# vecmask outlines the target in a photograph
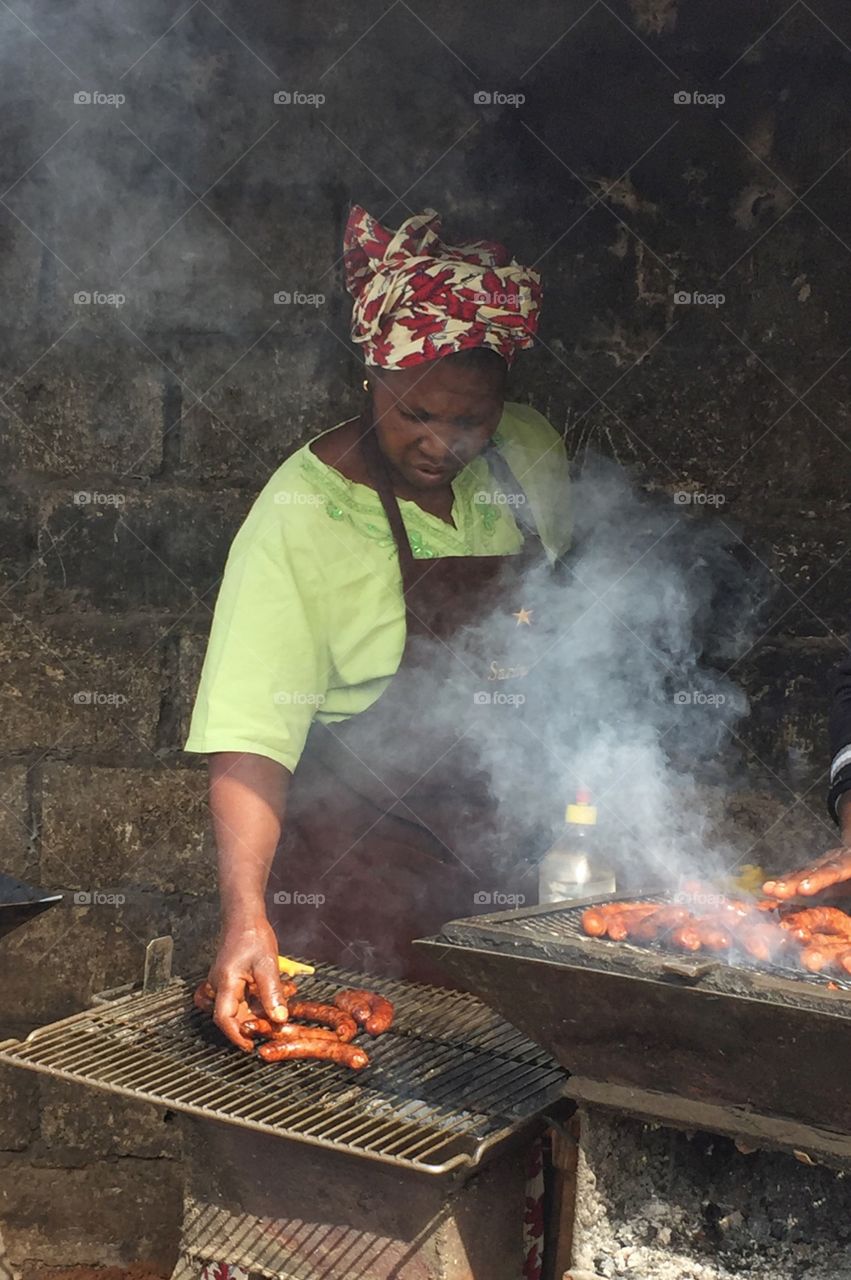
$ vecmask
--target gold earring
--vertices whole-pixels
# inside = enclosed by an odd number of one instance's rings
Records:
[[[367,391],[369,390],[369,380],[365,378],[363,381],[362,385],[364,390]]]

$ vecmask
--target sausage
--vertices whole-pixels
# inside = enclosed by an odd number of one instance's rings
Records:
[[[376,1036],[388,1031],[393,1022],[395,1012],[392,1003],[380,995],[361,989],[350,989],[335,993],[334,1002],[336,1007],[350,1014],[369,1034]]]
[[[834,935],[813,933],[807,941],[805,948],[801,953],[801,962],[806,969],[811,972],[819,972],[831,967],[838,961],[840,956],[848,951],[848,939],[838,938]]]
[[[686,951],[695,952],[701,949],[702,943],[697,922],[681,925],[672,932],[670,940],[673,946]]]
[[[239,1003],[236,1016],[238,1021],[253,1018],[266,1019],[267,1016],[255,984],[248,982],[246,998]],[[201,1011],[212,1015],[214,1011],[216,996],[215,990],[209,981],[205,979],[196,989],[193,995],[193,1004]],[[281,984],[285,999],[297,993],[297,986],[291,982],[284,982]]]
[[[773,922],[761,922],[754,924],[749,922],[736,931],[736,936],[745,950],[756,960],[767,963],[773,960],[782,952],[789,942],[789,935]]]
[[[258,1054],[265,1062],[312,1059],[336,1062],[358,1071],[368,1065],[369,1060],[365,1051],[358,1046],[341,1042],[332,1034],[328,1040],[298,1037],[286,1042],[276,1041],[268,1041],[259,1047]]]
[[[837,907],[815,907],[792,912],[781,920],[781,927],[792,932],[793,937],[801,941],[806,941],[808,935],[812,933],[836,935],[845,939],[851,945],[851,917]]]
[[[193,995],[193,1002],[196,1008],[205,1013],[212,1015],[214,1011],[215,1001],[215,992],[209,981],[204,980],[196,989]]]
[[[333,1005],[312,1001],[293,1001],[288,1006],[290,1017],[303,1019],[307,1021],[323,1023],[334,1030],[340,1041],[345,1042],[351,1041],[357,1033],[357,1024],[351,1014]]]
[[[707,950],[715,952],[723,952],[729,950],[733,941],[733,936],[726,920],[709,918],[698,923],[698,933],[702,946]]]
[[[628,937],[631,929],[638,921],[644,919],[659,909],[659,903],[650,904],[631,904],[631,909],[619,912],[612,912],[608,915],[606,923],[606,936],[615,941],[619,941]]]
[[[693,918],[688,908],[681,906],[665,906],[658,909],[647,916],[639,919],[634,923],[628,920],[628,929],[627,936],[643,941],[651,941],[658,940],[660,936],[672,930],[688,923],[693,922]]]
[[[270,1039],[277,1043],[312,1041],[323,1043],[335,1042],[339,1039],[335,1031],[326,1027],[311,1027],[288,1022],[284,1024],[277,1024],[272,1027]]]
[[[607,931],[607,925],[612,917],[647,909],[654,909],[658,907],[658,903],[650,904],[643,902],[607,902],[586,909],[583,913],[581,919],[582,928],[588,936],[603,936]]]

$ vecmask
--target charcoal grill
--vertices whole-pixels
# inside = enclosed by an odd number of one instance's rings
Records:
[[[491,1150],[564,1097],[565,1073],[545,1052],[473,996],[410,983],[383,981],[319,964],[313,977],[298,980],[302,999],[328,1001],[338,988],[367,985],[392,999],[397,1011],[392,1031],[374,1040],[363,1032],[357,1040],[370,1055],[370,1066],[357,1074],[332,1063],[306,1061],[272,1065],[232,1047],[191,1001],[197,981],[172,980],[162,991],[106,994],[90,1009],[30,1034],[26,1040],[0,1044],[0,1059],[33,1070],[214,1120],[436,1176],[479,1165]]]
[[[567,1089],[571,1096],[670,1121],[712,1117],[714,1131],[737,1134],[769,1130],[778,1145],[851,1154],[851,1092],[847,1084],[851,1050],[851,991],[837,983],[837,990],[802,971],[755,965],[738,956],[681,955],[659,947],[585,937],[580,922],[582,911],[599,900],[497,913],[449,922],[438,936],[416,943],[430,950],[449,975],[508,1018],[574,1074]]]

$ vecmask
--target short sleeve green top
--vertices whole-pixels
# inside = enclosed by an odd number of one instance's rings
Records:
[[[378,697],[398,667],[405,641],[405,611],[394,539],[377,492],[350,480],[323,462],[305,444],[278,468],[258,496],[232,543],[219,592],[185,750],[192,752],[246,751],[266,756],[293,770],[301,754],[312,719],[335,721],[364,710]],[[415,558],[516,554],[524,538],[484,458],[477,457],[452,481],[454,527],[404,498],[398,502]],[[494,440],[526,494],[549,558],[564,554],[571,540],[568,464],[562,439],[539,412],[520,403],[506,403]]]

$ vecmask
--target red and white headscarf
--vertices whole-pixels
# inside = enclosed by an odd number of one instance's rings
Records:
[[[493,347],[510,365],[518,349],[532,347],[537,328],[542,291],[539,273],[512,260],[503,244],[483,241],[451,246],[439,240],[440,217],[432,208],[408,218],[395,232],[383,226],[360,205],[352,205],[344,237],[344,260],[346,287],[354,299],[351,340],[362,346],[366,365],[394,369],[404,368],[472,347]]]

